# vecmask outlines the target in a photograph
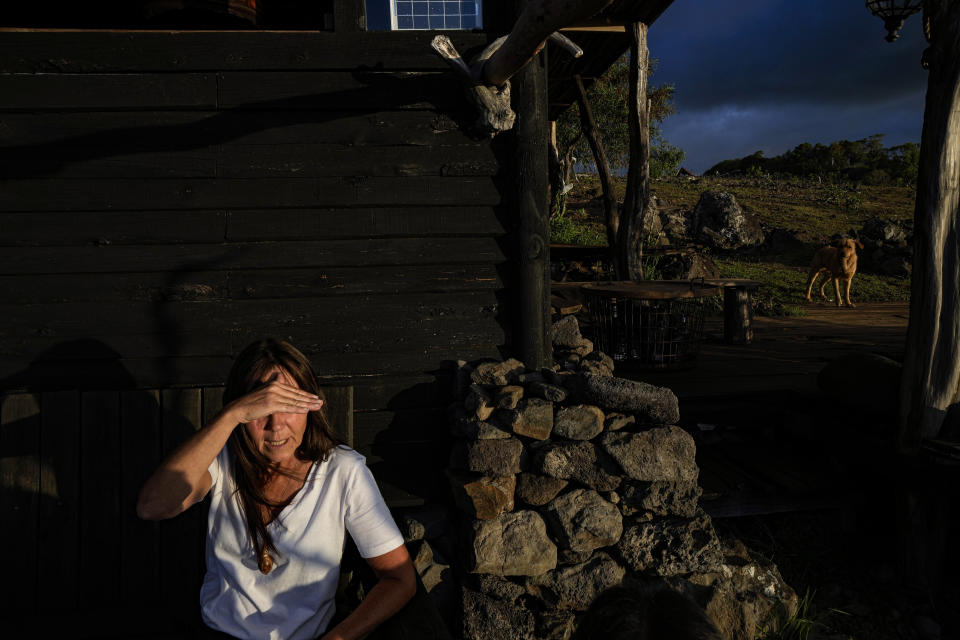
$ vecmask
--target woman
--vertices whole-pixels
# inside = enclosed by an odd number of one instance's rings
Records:
[[[211,493],[206,549],[207,571],[201,591],[202,618],[209,628],[238,638],[349,640],[362,637],[399,610],[417,589],[414,569],[399,532],[361,455],[337,443],[330,432],[316,378],[305,356],[284,340],[268,339],[251,344],[239,354],[230,372],[221,412],[159,466],[141,489],[137,508],[139,517],[151,520],[172,518]],[[358,608],[333,629],[326,629],[332,616],[345,532],[349,532],[360,552],[380,579]]]

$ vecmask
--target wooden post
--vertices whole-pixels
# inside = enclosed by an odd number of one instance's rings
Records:
[[[922,439],[938,436],[948,407],[960,401],[960,186],[960,26],[960,3],[950,0],[926,0],[924,20],[930,46],[923,55],[929,72],[921,147],[915,216],[914,255],[910,312],[900,396],[899,450],[908,453],[917,452]]]
[[[334,30],[337,32],[356,32],[366,30],[365,17],[365,5],[364,0],[334,0]]]
[[[753,339],[752,321],[753,313],[749,289],[744,287],[728,286],[724,288],[724,340],[729,343],[740,344],[750,344]]]
[[[577,88],[576,98],[579,110],[581,125],[581,129],[591,148],[601,183],[603,204],[605,216],[607,241],[610,247],[616,246],[620,215],[617,209],[612,177],[600,134],[595,122],[589,102],[580,75],[574,75]]]
[[[625,197],[617,237],[617,254],[616,267],[620,279],[642,280],[642,261],[644,217],[647,211],[649,202],[649,165],[650,151],[649,128],[649,106],[647,95],[649,52],[647,45],[647,24],[637,22],[629,26],[630,40],[629,108],[628,117],[630,140],[630,156]]]
[[[549,338],[550,309],[548,167],[548,128],[546,84],[546,53],[542,52],[513,78],[513,102],[517,116],[515,128],[516,151],[515,155],[516,195],[519,210],[520,236],[520,285],[519,289],[520,347],[522,360],[530,369],[552,365],[552,348]]]

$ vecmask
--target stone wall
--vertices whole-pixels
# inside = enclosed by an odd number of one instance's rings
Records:
[[[789,611],[797,599],[773,567],[756,562],[742,544],[719,541],[709,517],[697,506],[700,495],[694,438],[679,426],[678,400],[670,390],[612,376],[614,363],[582,337],[572,315],[553,326],[556,368],[530,371],[519,361],[460,363],[457,378],[457,403],[450,408],[450,427],[456,439],[447,471],[457,515],[445,521],[457,523],[431,537],[426,529],[439,517],[412,514],[405,523],[417,554],[417,568],[451,622],[466,640],[569,638],[578,616],[602,590],[628,580],[664,579],[701,602],[727,638],[752,638],[779,602]]]

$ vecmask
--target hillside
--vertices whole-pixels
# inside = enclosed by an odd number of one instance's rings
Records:
[[[652,181],[652,192],[659,200],[661,212],[691,212],[703,191],[728,191],[744,209],[756,215],[767,233],[778,229],[778,235],[792,240],[762,251],[720,255],[715,252],[708,255],[717,265],[722,277],[747,277],[766,282],[757,299],[757,313],[782,314],[803,313],[802,294],[810,259],[818,248],[827,244],[834,234],[848,235],[851,230],[859,231],[870,217],[901,221],[912,221],[915,193],[910,186],[870,186],[791,177],[778,177],[762,174],[754,177],[669,178]],[[577,244],[603,244],[604,238],[599,182],[594,175],[581,175],[568,195],[564,217],[553,222],[553,242]],[[852,299],[856,301],[900,301],[909,299],[909,278],[907,274],[887,275],[861,268],[854,279]],[[618,200],[622,200],[625,181],[619,180],[616,186]],[[656,278],[655,264],[650,270]]]

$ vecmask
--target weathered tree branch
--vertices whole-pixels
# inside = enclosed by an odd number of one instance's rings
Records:
[[[505,82],[528,63],[543,47],[548,37],[557,30],[593,16],[610,4],[611,0],[530,0],[517,20],[506,40],[486,62],[481,69],[480,79],[487,85],[498,86]]]
[[[611,248],[616,246],[617,234],[620,218],[614,193],[613,179],[600,134],[595,122],[582,80],[579,75],[575,75],[577,90],[576,99],[578,104],[581,123],[581,129],[591,148],[600,178],[608,244]]]
[[[924,23],[931,45],[924,54],[924,63],[929,69],[917,191],[910,315],[901,385],[899,447],[904,452],[916,452],[922,439],[939,436],[948,407],[960,402],[960,4],[951,0],[928,0],[925,7]]]
[[[618,231],[616,269],[620,279],[642,280],[642,261],[644,217],[649,207],[650,194],[649,179],[650,140],[649,133],[649,103],[647,97],[649,54],[647,43],[647,24],[635,23],[628,27],[631,39],[630,58],[628,117],[630,140],[630,156],[625,197]]]

